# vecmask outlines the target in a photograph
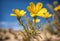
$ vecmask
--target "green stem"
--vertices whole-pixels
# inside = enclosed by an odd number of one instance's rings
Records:
[[[30,37],[29,39],[30,35],[28,31],[27,29],[26,31],[26,28],[22,22],[21,19],[19,22],[23,27],[27,34],[25,37],[27,38],[24,40],[29,41],[30,41]]]
[[[27,34],[28,36],[28,31],[27,31],[25,26],[24,25],[21,20],[19,21],[18,19],[19,23],[20,24],[24,27],[23,28]]]
[[[34,33],[36,36],[36,19],[37,17],[35,15],[34,20]]]
[[[26,28],[22,22],[21,19],[19,22],[23,27],[24,30],[26,30]]]
[[[36,29],[36,19],[34,19],[34,29]]]

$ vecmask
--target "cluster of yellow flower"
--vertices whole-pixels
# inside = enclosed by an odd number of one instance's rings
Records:
[[[42,8],[43,6],[44,5],[40,2],[39,1],[36,5],[32,2],[31,1],[29,6],[27,6],[27,10],[30,12],[30,16],[34,18],[33,21],[34,22],[35,20],[36,23],[40,21],[37,17],[37,16],[42,17],[46,19],[47,19],[53,15],[51,13],[50,15],[46,8]],[[12,16],[17,16],[18,19],[20,19],[20,17],[25,15],[26,12],[23,10],[13,9],[14,14],[9,14]]]

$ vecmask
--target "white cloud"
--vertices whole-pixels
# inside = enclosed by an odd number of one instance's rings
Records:
[[[2,21],[1,23],[0,21],[0,28],[12,28],[16,30],[20,30],[18,29],[22,30],[24,28],[22,26],[17,23],[19,22],[6,22]]]
[[[22,30],[24,28],[21,26],[13,26],[13,29],[16,30]]]
[[[7,22],[0,22],[0,24],[3,24],[1,25],[6,24],[7,24]]]

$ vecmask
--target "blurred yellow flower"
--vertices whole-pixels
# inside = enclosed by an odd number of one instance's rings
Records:
[[[26,12],[23,10],[13,9],[14,14],[10,14],[10,16],[17,16],[17,18],[21,18],[20,17],[25,15]]]
[[[42,17],[46,19],[47,19],[53,15],[48,13],[50,12],[45,12],[47,13],[42,14]]]
[[[53,9],[55,10],[53,11],[56,11],[60,10],[60,5],[59,5]]]
[[[43,4],[40,2],[39,1],[36,5],[32,2],[30,2],[30,6],[27,6],[27,10],[30,12],[30,16],[34,17],[35,16],[41,16],[41,13],[43,13],[47,12],[47,9],[46,8],[42,8]]]
[[[37,23],[40,22],[40,19],[36,18],[37,19],[33,19],[33,22]]]
[[[58,4],[58,1],[54,1],[53,4],[56,5]]]

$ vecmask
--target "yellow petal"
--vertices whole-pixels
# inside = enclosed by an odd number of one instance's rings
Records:
[[[30,6],[27,6],[27,10],[30,12],[35,13],[35,4],[32,2],[30,2]]]
[[[57,6],[60,8],[60,5]]]
[[[60,10],[60,5],[59,5],[53,9],[55,10],[56,11]]]
[[[33,22],[36,21],[36,23],[40,22],[40,19],[39,19],[34,20],[33,18]]]
[[[51,15],[53,14],[49,14],[49,17],[53,16]]]
[[[16,14],[19,12],[19,11],[20,10],[16,9],[11,10]]]
[[[54,11],[57,11],[58,10],[57,6],[55,9],[54,7]]]
[[[23,10],[21,10],[19,14],[21,15],[19,16],[24,16],[26,12]]]
[[[45,16],[41,13],[39,13],[35,15],[42,17],[40,16]]]
[[[40,10],[42,8],[43,4],[40,2],[39,1],[36,5],[36,10]]]
[[[46,8],[42,8],[38,13],[42,14],[47,12],[47,9]]]
[[[30,5],[31,9],[35,10],[35,4],[32,2],[30,2]]]
[[[30,6],[27,6],[27,10],[30,12],[34,12],[33,11]]]
[[[60,10],[60,5],[58,5],[58,9]]]
[[[10,14],[10,16],[16,16],[16,14]]]
[[[44,16],[44,18],[48,19],[48,18],[52,16],[53,15],[48,13],[50,12],[47,12]]]
[[[36,14],[32,13],[30,13],[31,18],[32,17],[36,16]]]

